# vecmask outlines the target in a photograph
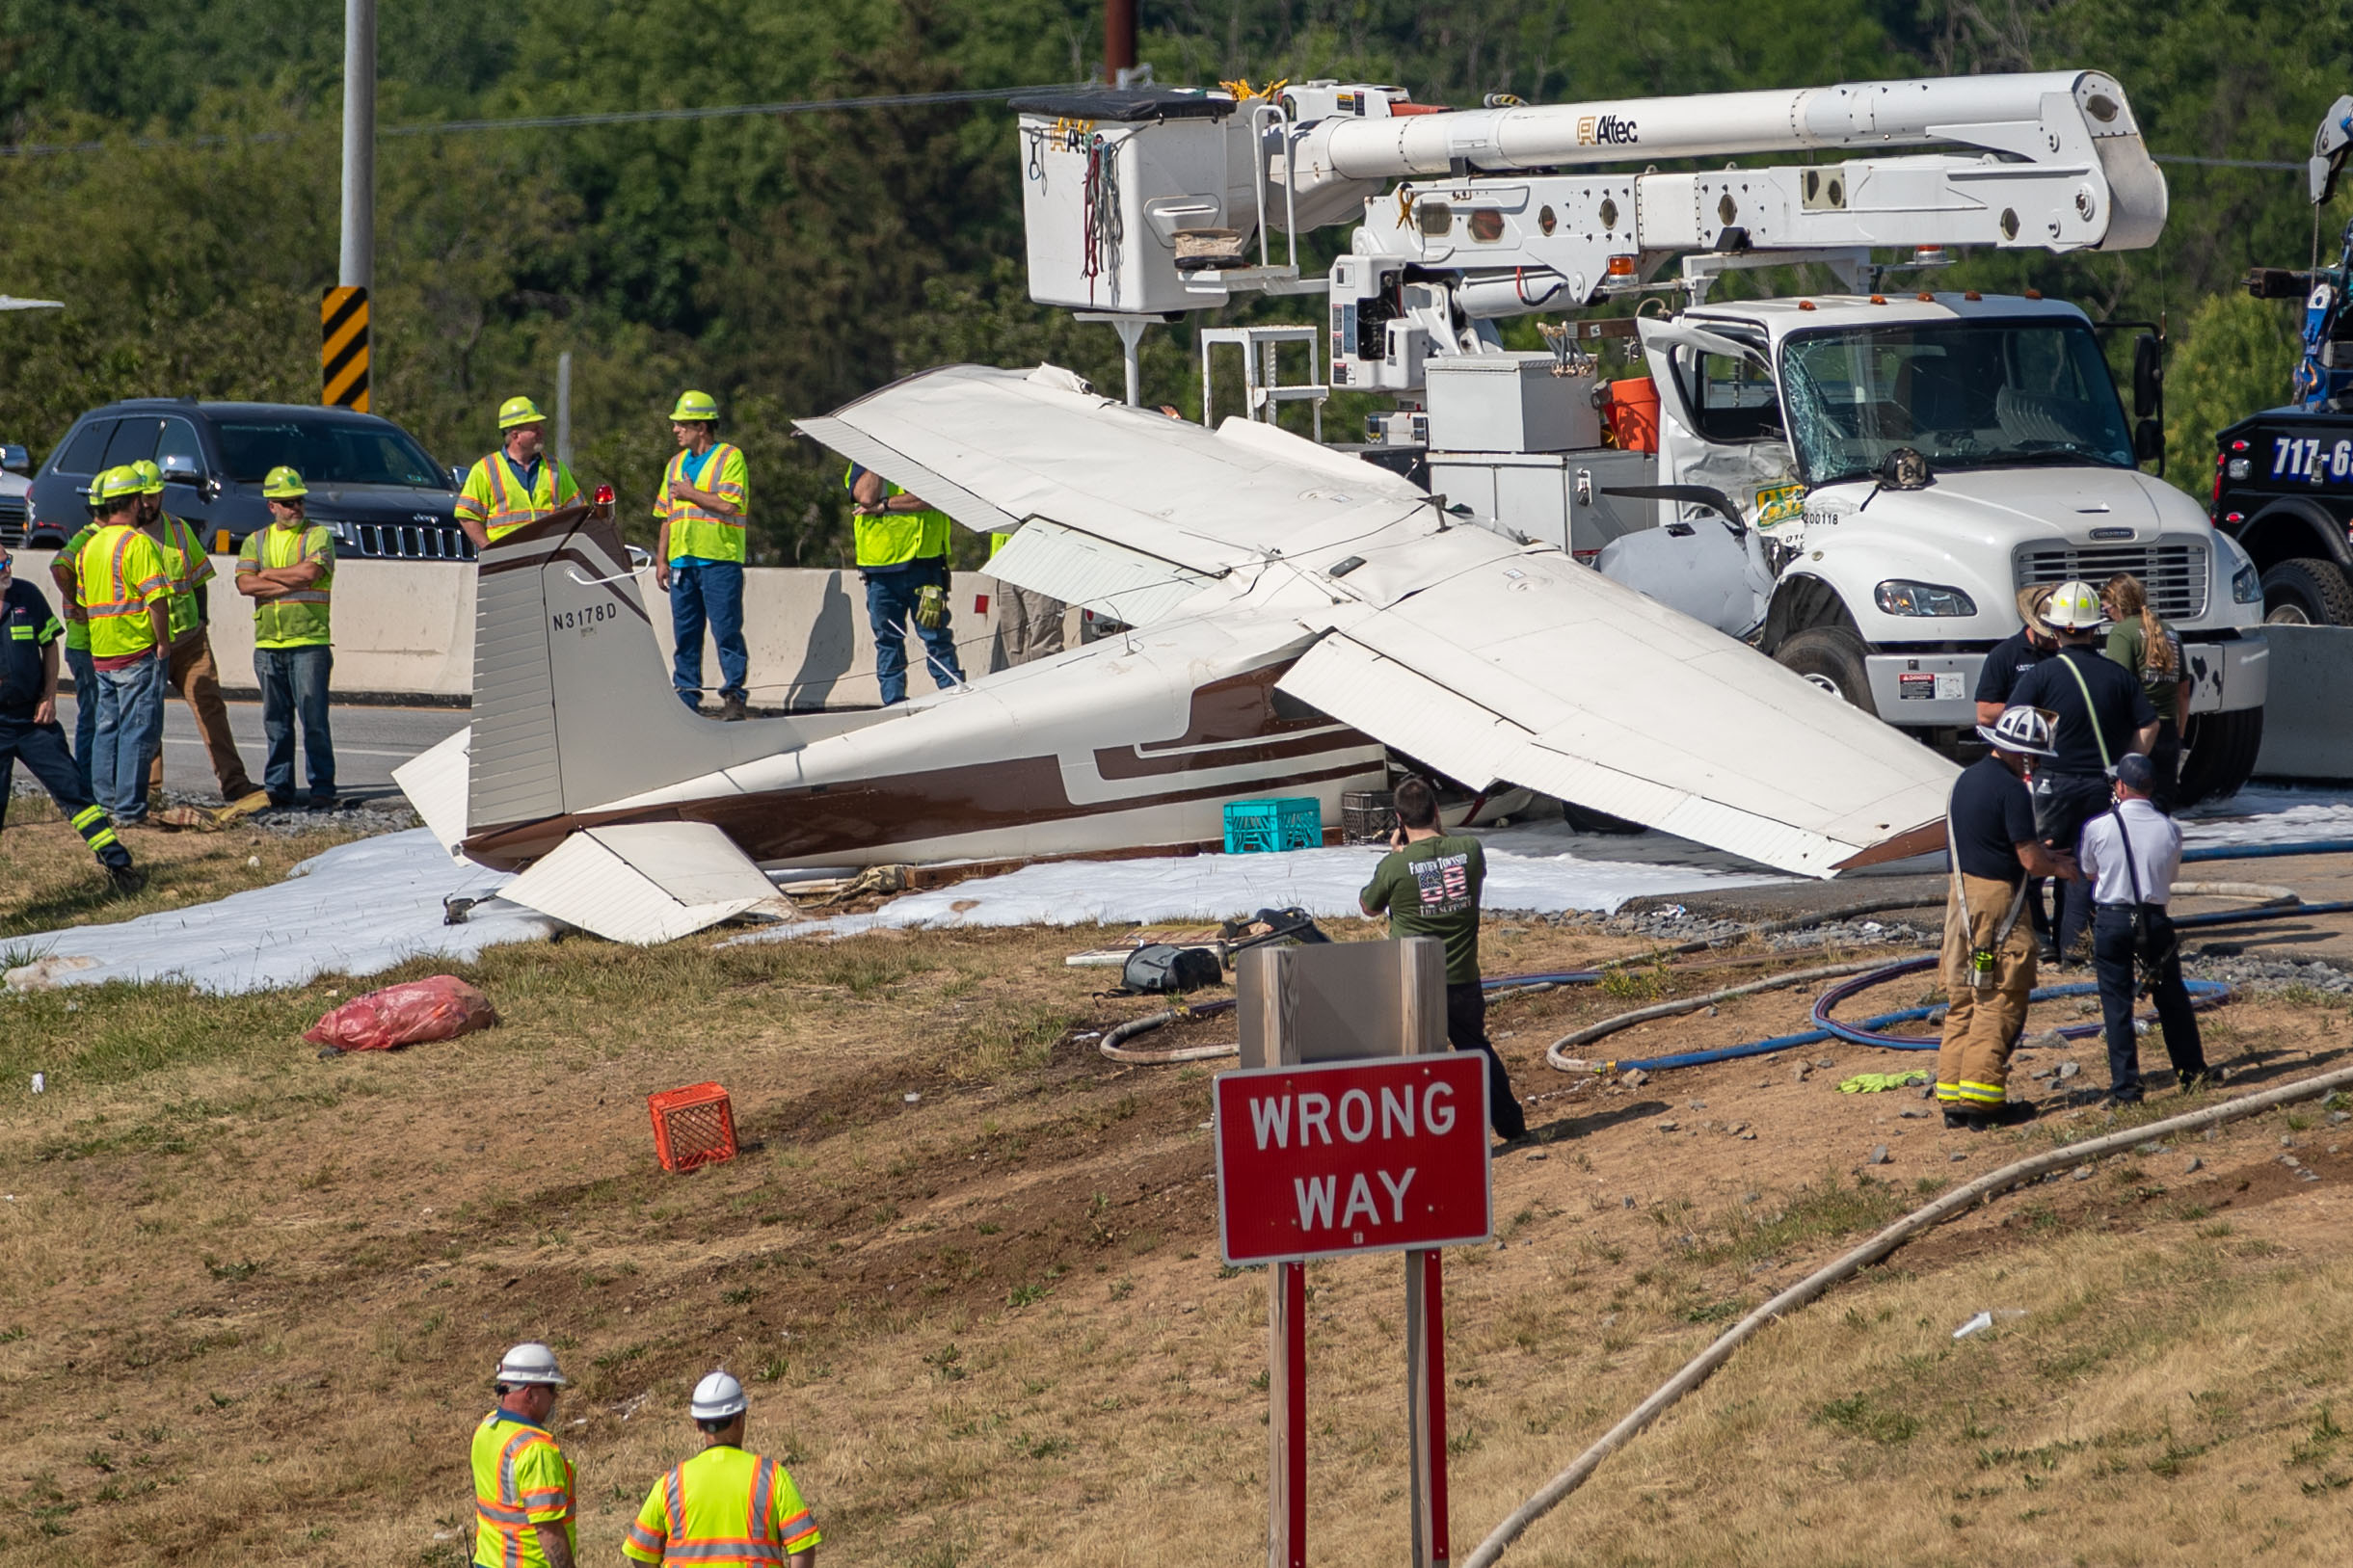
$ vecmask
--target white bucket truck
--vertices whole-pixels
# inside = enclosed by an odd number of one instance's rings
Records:
[[[2152,244],[2165,219],[2166,190],[2115,79],[2078,70],[1569,105],[1431,110],[1388,86],[1308,83],[1258,100],[1160,90],[1021,101],[1032,295],[1117,325],[1131,347],[1146,325],[1222,305],[1247,289],[1329,295],[1322,373],[1282,385],[1269,329],[1205,331],[1243,346],[1250,412],[1270,419],[1285,398],[1365,389],[1396,403],[1367,418],[1366,458],[1411,473],[1463,517],[1558,547],[1758,648],[1844,699],[1949,751],[1973,746],[1977,677],[1988,650],[2019,629],[2019,589],[2131,571],[2185,643],[2194,678],[2183,796],[2226,794],[2245,782],[2259,751],[2266,671],[2258,573],[2198,503],[2139,465],[2162,460],[2160,343],[2136,340],[2128,416],[2094,323],[2062,302],[1928,287],[1955,249],[2125,250]],[[1727,276],[1802,264],[1829,271],[1832,292],[1733,300]],[[1350,250],[1321,278],[1299,278],[1297,233],[1353,218]],[[1547,353],[1505,353],[1495,320],[1542,315]],[[1803,161],[1742,168],[1722,158],[1798,153]]]

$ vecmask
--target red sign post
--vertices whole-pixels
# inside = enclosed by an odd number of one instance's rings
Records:
[[[1270,1568],[1305,1568],[1305,1260],[1365,1252],[1406,1252],[1408,1403],[1413,1471],[1413,1562],[1423,1568],[1448,1561],[1442,1307],[1438,1247],[1485,1241],[1491,1234],[1490,1154],[1484,1054],[1448,1052],[1278,1066],[1226,1073],[1215,1081],[1215,1118],[1221,1252],[1228,1264],[1270,1262]]]
[[[1484,1241],[1491,1231],[1484,1055],[1450,1053],[1270,1068],[1222,1074],[1216,1079],[1215,1119],[1223,1261],[1236,1265],[1388,1250],[1423,1249]]]

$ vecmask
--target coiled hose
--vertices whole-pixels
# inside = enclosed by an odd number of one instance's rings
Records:
[[[1743,1342],[1773,1322],[1795,1313],[1918,1235],[1982,1202],[2045,1176],[2149,1142],[2235,1121],[2283,1105],[2322,1097],[2353,1085],[2353,1068],[2342,1068],[2317,1076],[2023,1158],[1983,1176],[1904,1216],[1848,1253],[1773,1297],[1710,1344],[1496,1526],[1465,1560],[1465,1568],[1489,1568],[1527,1528],[1584,1484],[1604,1462],[1721,1367]]]

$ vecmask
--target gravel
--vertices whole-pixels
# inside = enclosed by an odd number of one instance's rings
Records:
[[[2239,990],[2256,993],[2276,993],[2298,989],[2337,995],[2353,995],[2353,974],[2325,960],[2207,954],[2201,952],[2190,954],[2183,966],[2186,977],[2227,983]]]

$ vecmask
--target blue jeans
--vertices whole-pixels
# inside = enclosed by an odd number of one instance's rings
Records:
[[[743,630],[743,567],[735,562],[713,562],[698,564],[673,562],[670,592],[675,636],[673,683],[687,707],[699,706],[706,622],[717,646],[722,698],[747,699],[748,651]]]
[[[945,558],[932,558],[887,571],[864,572],[870,626],[876,645],[876,670],[883,706],[895,705],[907,700],[905,625],[911,623],[922,587],[934,583],[945,592],[950,582]],[[936,688],[946,691],[964,682],[950,625],[944,625],[935,630],[916,625]]]
[[[94,795],[118,826],[144,822],[149,806],[148,765],[161,747],[168,655],[154,651],[126,669],[95,672],[94,732],[89,760]]]
[[[93,656],[86,649],[67,649],[64,654],[75,687],[75,729],[72,754],[80,776],[83,794],[95,799],[92,784],[90,765],[95,731],[97,704],[97,678]]]
[[[326,644],[301,647],[254,650],[254,667],[263,701],[263,717],[267,753],[263,786],[274,799],[282,801],[291,795],[295,771],[295,730],[299,720],[303,749],[307,762],[311,798],[315,801],[332,800],[335,790],[335,769],[329,725],[329,692],[333,651]]]

